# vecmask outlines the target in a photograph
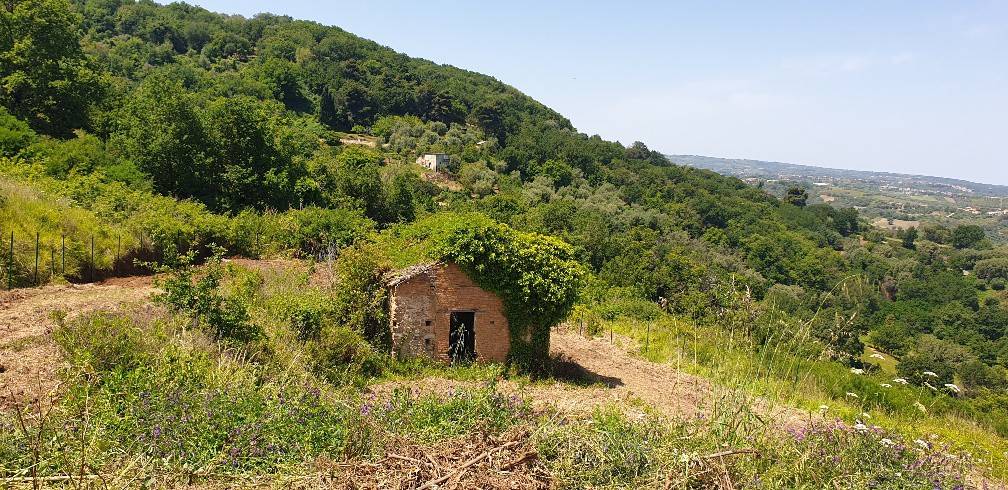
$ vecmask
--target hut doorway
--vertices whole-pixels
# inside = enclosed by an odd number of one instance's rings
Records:
[[[462,362],[471,362],[475,357],[475,332],[474,328],[475,316],[475,312],[469,311],[460,311],[450,313],[449,352],[450,358],[453,363]]]

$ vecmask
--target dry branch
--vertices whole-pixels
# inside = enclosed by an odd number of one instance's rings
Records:
[[[425,490],[434,486],[442,483],[457,475],[461,475],[465,470],[479,462],[495,451],[507,449],[519,445],[520,441],[513,441],[504,444],[501,446],[486,451],[464,463],[464,464],[452,472],[439,478],[429,481],[416,490]]]
[[[719,452],[707,455],[702,457],[702,459],[707,460],[719,458],[728,456],[744,454],[755,454],[759,455],[759,452],[753,449],[745,448],[740,449],[733,449]]]

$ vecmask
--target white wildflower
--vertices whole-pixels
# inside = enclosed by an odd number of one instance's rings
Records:
[[[862,423],[858,422],[852,427],[856,430],[861,431],[866,431],[870,428],[868,426]]]
[[[874,353],[869,356],[869,357],[878,359],[883,360],[886,358],[882,355],[878,353]]]
[[[864,370],[860,368],[852,368],[850,369],[851,373],[859,375],[864,374]]]
[[[880,441],[881,444],[886,446],[890,446],[894,445],[894,443],[891,439],[887,438],[882,438]]]
[[[927,411],[926,407],[921,403],[917,400],[914,404],[915,408],[924,413],[928,412]]]
[[[829,407],[826,405],[820,405],[819,408],[820,411],[825,412],[829,410]]]
[[[907,379],[900,377],[893,379],[893,382],[898,383],[896,384],[906,385],[909,383]]]
[[[861,415],[866,419],[870,419],[871,417],[869,413],[865,412],[864,411]]]
[[[924,382],[924,385],[932,390],[937,391],[937,388],[927,382]]]
[[[859,398],[859,397],[856,393],[850,392],[846,392],[846,396],[848,397],[855,398]]]
[[[920,447],[925,449],[929,448],[929,443],[921,439],[915,439],[914,442],[917,446],[921,446]]]
[[[956,393],[960,393],[961,389],[956,385],[952,383],[948,383],[944,384],[944,387]]]
[[[937,378],[938,376],[935,372],[931,371],[925,371],[921,374],[934,378]]]
[[[888,383],[881,383],[880,386],[884,388],[892,388],[892,385]]]

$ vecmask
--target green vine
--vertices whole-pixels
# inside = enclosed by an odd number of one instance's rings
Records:
[[[439,215],[442,226],[448,225],[447,233],[441,234],[433,251],[437,258],[455,262],[480,286],[499,295],[502,299],[510,330],[510,352],[507,362],[521,371],[540,375],[548,370],[550,329],[568,315],[580,291],[585,274],[584,268],[575,260],[572,247],[559,239],[538,234],[521,232],[478,214],[461,215]]]

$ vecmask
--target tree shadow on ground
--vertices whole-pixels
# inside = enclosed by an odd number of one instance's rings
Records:
[[[551,361],[552,369],[552,377],[559,381],[580,386],[589,386],[602,384],[610,388],[614,388],[624,384],[620,378],[600,374],[587,369],[575,361],[564,355],[560,354],[552,357]]]

